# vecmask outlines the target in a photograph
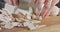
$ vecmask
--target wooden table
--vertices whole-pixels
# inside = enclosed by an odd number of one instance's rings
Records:
[[[43,19],[41,24],[44,24],[48,26],[38,29],[30,31],[32,30],[28,30],[23,28],[14,28],[9,30],[7,29],[2,29],[0,32],[55,32],[60,31],[60,16],[50,16],[46,19]]]

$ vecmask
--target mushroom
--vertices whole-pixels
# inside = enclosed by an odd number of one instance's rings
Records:
[[[59,8],[57,6],[53,6],[51,9],[51,14],[49,15],[53,16],[57,16],[59,12]]]

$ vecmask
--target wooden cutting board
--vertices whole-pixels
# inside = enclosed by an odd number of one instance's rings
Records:
[[[46,24],[47,26],[43,28],[41,28],[34,30],[30,31],[32,30],[28,30],[23,28],[16,28],[18,27],[8,30],[9,29],[4,29],[0,30],[0,32],[60,32],[60,16],[52,16],[54,17],[50,16],[46,19],[43,19],[41,24]]]

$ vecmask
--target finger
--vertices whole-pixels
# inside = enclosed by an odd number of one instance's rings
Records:
[[[38,14],[40,14],[44,6],[44,4],[45,0],[38,0],[38,7],[40,11],[38,11]]]
[[[50,15],[51,9],[51,7],[48,12],[47,10],[47,14],[46,12],[45,18],[46,18]]]
[[[13,2],[14,6],[18,6],[19,2],[18,0],[13,0]]]
[[[13,5],[12,0],[4,0],[5,2],[11,5]]]
[[[40,6],[37,6],[41,9],[45,1],[46,0],[38,0],[38,5]]]
[[[47,10],[48,12],[51,6],[52,0],[45,0],[45,2],[43,10],[41,14],[42,17],[46,17],[45,16],[47,12]]]
[[[38,0],[33,0],[34,3],[38,2],[36,1]]]
[[[52,0],[52,2],[51,6],[49,10],[46,14],[45,16],[46,18],[50,15],[51,9],[52,7],[56,5],[59,1],[60,0]]]

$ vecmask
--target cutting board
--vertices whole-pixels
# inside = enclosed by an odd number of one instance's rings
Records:
[[[9,29],[4,29],[0,30],[0,32],[57,32],[55,31],[60,32],[60,16],[50,16],[46,19],[44,19],[43,18],[42,23],[39,24],[44,24],[48,26],[41,28],[34,30],[29,30],[22,28],[18,28],[16,27],[12,29],[8,30]]]
[[[9,29],[4,29],[0,30],[0,32],[60,32],[60,16],[49,16],[48,18],[41,20],[43,21],[39,24],[43,24],[48,26],[41,28],[34,30],[28,30],[24,28],[18,28],[16,27],[12,29],[8,30]]]

